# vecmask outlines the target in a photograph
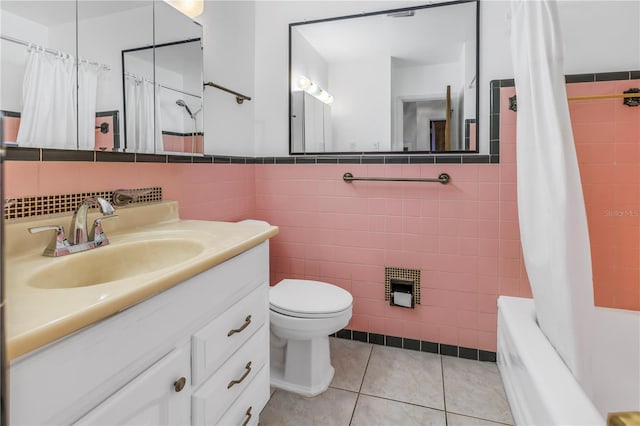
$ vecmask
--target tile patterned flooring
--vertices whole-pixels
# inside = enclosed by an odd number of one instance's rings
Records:
[[[330,338],[332,364],[336,371],[329,389],[317,397],[305,398],[280,390],[273,390],[270,401],[260,415],[260,426],[309,425],[327,426],[368,425],[396,425],[497,426],[514,424],[497,367],[495,363],[476,361],[334,338]]]

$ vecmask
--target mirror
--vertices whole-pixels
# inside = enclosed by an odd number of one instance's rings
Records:
[[[290,24],[290,154],[321,153],[400,153],[478,152],[476,119],[477,115],[478,31],[479,2],[471,0],[459,2],[437,3],[424,6]]]
[[[85,110],[86,117],[84,123],[90,124],[93,115],[95,122],[92,126],[82,126],[80,122],[78,130],[81,140],[95,140],[88,143],[85,149],[94,149],[104,151],[125,151],[123,112],[125,107],[123,100],[121,62],[121,50],[137,46],[153,44],[153,2],[149,0],[120,2],[106,0],[78,1],[78,55],[81,59],[79,66],[79,76],[85,75],[78,90],[78,104],[95,104],[95,111],[88,112],[88,108],[79,109],[80,113]],[[149,66],[149,74],[153,77],[153,62]],[[85,58],[94,65],[82,62]],[[150,116],[151,126],[153,125],[153,116]],[[149,152],[140,149],[138,152]],[[130,152],[136,151],[125,149]]]
[[[203,71],[202,26],[163,1],[157,1],[155,13],[155,71],[157,108],[156,113],[156,124],[159,129],[157,133],[160,138],[156,145],[156,152],[165,152],[204,155],[203,110]]]
[[[200,43],[202,27],[163,1],[143,0],[122,1],[102,0],[80,1],[2,0],[0,4],[2,56],[1,61],[2,91],[0,95],[1,127],[3,141],[9,146],[110,151],[145,152],[202,152],[203,130],[200,113],[202,94],[202,51]],[[147,108],[141,132],[150,138],[139,138],[128,144],[125,127],[125,77],[122,66],[128,64],[147,82],[146,96],[159,106]],[[171,97],[172,106],[163,96],[163,88],[154,86],[155,80],[165,79],[167,85],[187,93]],[[138,50],[146,47],[146,54],[140,53],[125,60],[123,52]],[[195,119],[186,114],[186,108],[176,105],[177,99],[183,99]],[[164,116],[166,127],[155,129],[155,122],[161,122]],[[153,42],[157,47],[154,68]],[[171,48],[158,47],[164,44],[176,44]],[[191,44],[184,41],[198,39]]]
[[[155,31],[154,44],[128,49],[122,51],[123,89],[125,104],[125,146],[133,152],[203,154],[203,136],[201,115],[203,86],[202,67],[203,67],[201,38],[202,34],[202,27],[166,3],[158,0],[155,5]]]

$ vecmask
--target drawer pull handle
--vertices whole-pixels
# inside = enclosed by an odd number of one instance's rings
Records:
[[[246,370],[244,374],[238,380],[234,380],[230,381],[227,387],[228,389],[237,384],[239,384],[243,381],[244,381],[251,371],[251,366],[252,362],[251,361],[246,364],[245,368]]]
[[[186,384],[186,378],[184,377],[180,377],[174,384],[173,383],[175,392],[181,392],[184,388]]]
[[[247,410],[245,414],[246,418],[242,424],[242,426],[247,426],[247,425],[252,417],[252,412],[251,414],[252,408],[252,406],[250,406]]]
[[[251,322],[251,315],[249,315],[245,318],[245,322],[240,328],[236,329],[233,329],[228,332],[228,337],[233,335],[233,334],[242,332],[245,328],[249,326]]]

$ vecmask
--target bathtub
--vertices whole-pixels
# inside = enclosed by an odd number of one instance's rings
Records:
[[[498,300],[498,346],[497,361],[513,416],[517,425],[605,425],[605,420],[585,393],[537,325],[533,300],[529,299],[500,296]]]

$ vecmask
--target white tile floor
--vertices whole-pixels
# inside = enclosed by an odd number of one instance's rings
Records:
[[[330,387],[325,393],[313,398],[305,398],[280,390],[274,391],[269,402],[260,415],[260,425],[307,425],[330,426],[365,425],[401,425],[496,426],[514,424],[497,367],[495,363],[475,361],[370,344],[330,337],[332,364],[337,370]]]

